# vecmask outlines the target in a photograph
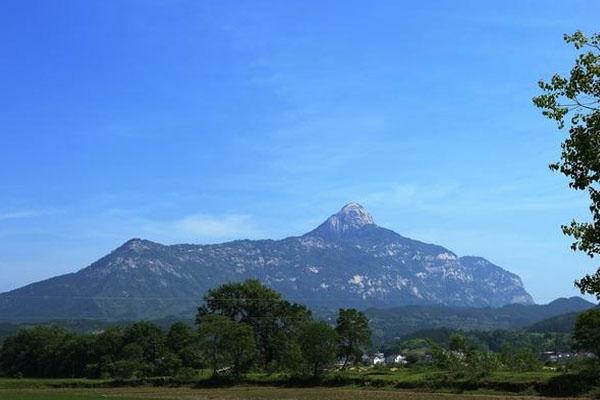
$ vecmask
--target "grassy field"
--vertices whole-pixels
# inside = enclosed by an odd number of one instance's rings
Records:
[[[503,394],[481,387],[474,390],[459,391],[446,388],[438,388],[434,390],[402,386],[398,386],[399,382],[419,382],[434,378],[427,373],[412,373],[404,371],[371,371],[360,375],[368,380],[366,385],[344,384],[337,387],[284,387],[275,385],[264,376],[257,375],[250,380],[254,383],[229,387],[211,388],[194,386],[190,384],[173,387],[170,382],[145,381],[141,382],[125,382],[126,387],[115,387],[116,382],[105,380],[73,379],[0,379],[0,400],[141,400],[145,399],[182,400],[236,400],[240,399],[259,400],[338,400],[344,399],[371,400],[403,399],[424,400],[450,400],[467,399],[472,400],[529,399],[548,399],[552,397],[536,397],[534,391],[526,390],[519,393]],[[523,381],[548,379],[550,376],[544,372],[532,374],[522,374],[519,378]],[[514,374],[499,374],[489,378],[498,381],[513,381],[518,377]],[[377,382],[386,383],[378,386]],[[159,384],[165,386],[153,386]]]
[[[365,400],[454,400],[462,399],[477,400],[499,400],[503,399],[520,400],[533,400],[542,398],[531,396],[514,396],[485,394],[481,393],[477,394],[428,393],[397,390],[382,390],[351,388],[301,388],[243,387],[211,389],[175,388],[163,388],[143,387],[141,388],[115,388],[95,389],[9,388],[0,389],[0,399],[5,400],[139,400],[143,399],[182,400],[239,400],[243,399],[254,400],[348,400],[352,399]]]

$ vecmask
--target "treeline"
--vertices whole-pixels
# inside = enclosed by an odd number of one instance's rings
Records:
[[[539,353],[526,346],[520,347],[514,346],[509,342],[505,342],[498,351],[491,351],[476,341],[472,340],[472,336],[454,332],[439,342],[434,339],[425,337],[404,340],[391,347],[405,355],[408,365],[428,364],[442,371],[466,373],[471,376],[484,376],[499,370],[517,372],[527,372],[538,371],[542,368],[543,364]]]
[[[199,369],[210,369],[213,375],[239,376],[253,369],[264,371],[319,375],[339,358],[345,363],[357,360],[369,344],[371,334],[366,317],[355,309],[340,310],[335,328],[323,322],[315,321],[307,307],[285,301],[280,294],[264,286],[254,279],[242,283],[227,284],[209,291],[198,311],[195,328],[179,321],[165,331],[155,324],[142,321],[125,327],[113,326],[96,333],[75,333],[56,326],[39,326],[22,330],[6,339],[0,349],[0,374],[5,376],[40,377],[55,377],[126,378],[160,376],[196,376]]]
[[[0,375],[16,377],[63,378],[74,377],[129,379],[162,376],[180,377],[189,380],[199,376],[199,370],[208,371],[213,376],[225,376],[237,379],[251,371],[285,373],[289,375],[318,377],[335,363],[341,369],[360,361],[365,351],[372,349],[369,321],[363,313],[354,309],[339,309],[335,326],[316,320],[306,307],[286,301],[276,292],[254,279],[241,283],[225,284],[208,292],[198,310],[195,323],[176,322],[165,329],[154,323],[143,321],[125,326],[113,326],[100,329],[93,333],[79,333],[55,326],[39,326],[23,329],[5,339],[0,348]],[[417,332],[381,349],[396,363],[436,370],[481,375],[498,370],[535,371],[541,368],[540,352],[547,350],[554,351],[576,350],[600,356],[600,309],[592,309],[578,316],[572,340],[566,335],[550,335],[505,331],[457,331],[443,328]]]
[[[386,348],[398,350],[402,347],[400,343],[416,339],[428,339],[436,342],[443,346],[447,346],[452,336],[457,334],[465,336],[474,346],[484,351],[499,352],[504,348],[509,347],[517,349],[527,349],[537,353],[549,351],[560,352],[567,352],[572,350],[573,346],[573,341],[570,333],[538,333],[521,330],[506,330],[502,329],[492,330],[471,330],[467,331],[447,328],[433,328],[420,330],[405,336],[395,343]]]

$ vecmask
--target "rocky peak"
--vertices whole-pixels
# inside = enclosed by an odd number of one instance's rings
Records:
[[[157,247],[161,246],[160,244],[147,240],[136,238],[129,240],[114,251],[121,252],[128,252],[141,253],[148,250],[157,248]]]
[[[338,212],[329,217],[328,219],[313,231],[309,234],[316,234],[328,236],[338,236],[348,232],[359,230],[365,226],[370,225],[375,225],[373,218],[367,210],[359,204],[354,202],[352,202],[347,204]]]

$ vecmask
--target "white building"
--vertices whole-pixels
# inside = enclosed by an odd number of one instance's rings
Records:
[[[405,356],[400,354],[392,354],[385,357],[385,363],[389,365],[403,365],[407,364],[407,361]]]
[[[377,365],[384,364],[385,362],[385,357],[383,353],[373,353],[375,354],[368,355],[366,354],[362,356],[362,361],[367,364],[370,365]]]

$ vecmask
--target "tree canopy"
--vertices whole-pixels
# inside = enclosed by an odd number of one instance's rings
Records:
[[[355,309],[340,309],[339,312],[335,329],[339,339],[339,355],[344,358],[343,369],[352,358],[355,361],[359,360],[362,355],[365,348],[371,344],[371,331],[369,326],[369,322],[365,314]]]
[[[238,375],[247,370],[251,365],[254,360],[255,346],[253,335],[250,326],[244,323],[240,323],[222,315],[212,315],[208,314],[200,318],[199,323],[199,333],[203,351],[206,360],[213,371],[213,375],[217,375],[219,369],[232,366],[235,373]]]
[[[562,227],[563,232],[574,239],[572,249],[584,252],[590,257],[600,254],[600,81],[600,32],[588,36],[579,31],[563,37],[565,41],[573,45],[579,53],[572,68],[566,77],[555,73],[550,80],[538,82],[543,93],[533,99],[534,104],[541,109],[543,115],[557,122],[559,130],[568,125],[569,135],[563,142],[560,160],[550,165],[551,169],[559,171],[569,178],[569,186],[576,190],[584,190],[588,192],[590,203],[591,222],[579,222],[574,220],[569,224]],[[600,300],[600,268],[595,274],[583,276],[575,285],[584,293],[595,294]]]
[[[594,354],[598,357],[600,357],[600,309],[596,308],[578,315],[573,335],[574,343],[574,347],[579,350],[588,351]]]
[[[304,357],[310,368],[314,377],[320,376],[325,368],[334,362],[336,357],[338,345],[338,338],[336,333],[333,328],[323,322],[309,322],[302,327],[299,340]]]
[[[281,357],[278,353],[284,349],[276,343],[281,336],[292,338],[296,336],[301,325],[311,319],[311,313],[306,307],[291,303],[283,299],[279,293],[263,285],[257,280],[252,279],[241,283],[231,283],[222,285],[217,288],[210,290],[204,298],[204,304],[198,309],[197,322],[201,325],[203,317],[207,315],[220,315],[225,316],[237,322],[248,324],[252,329],[262,363],[266,365]]]

